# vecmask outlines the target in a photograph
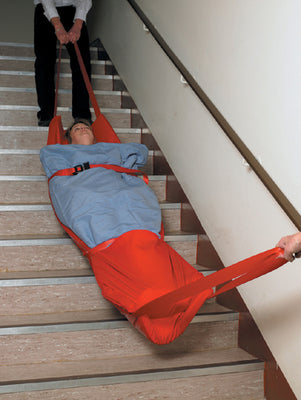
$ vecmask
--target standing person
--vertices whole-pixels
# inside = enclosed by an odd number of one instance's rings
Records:
[[[34,0],[35,7],[34,22],[34,49],[36,58],[35,63],[35,78],[37,95],[37,99],[40,110],[37,115],[39,126],[48,126],[53,116],[54,110],[55,88],[54,80],[56,57],[56,50],[57,40],[66,45],[70,58],[70,64],[72,72],[72,115],[74,119],[81,118],[91,120],[89,97],[80,69],[77,59],[73,43],[77,42],[89,77],[91,77],[91,71],[88,30],[85,23],[87,14],[92,5],[92,0]]]

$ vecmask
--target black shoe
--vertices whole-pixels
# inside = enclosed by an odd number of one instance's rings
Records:
[[[38,126],[43,127],[48,127],[51,121],[51,119],[47,119],[45,120],[39,119],[38,122]]]

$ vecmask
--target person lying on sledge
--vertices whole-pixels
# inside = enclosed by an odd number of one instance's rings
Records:
[[[44,168],[49,180],[49,192],[53,206],[60,223],[88,259],[104,298],[108,300],[141,332],[152,342],[158,344],[168,344],[183,333],[204,302],[209,298],[273,270],[284,264],[285,260],[278,257],[280,248],[271,250],[216,272],[205,277],[192,266],[161,238],[161,213],[159,204],[153,192],[137,174],[137,169],[145,165],[148,155],[148,150],[144,145],[133,143],[126,144],[106,142],[96,142],[90,124],[82,120],[75,122],[67,132],[69,145],[59,144],[48,145],[41,149],[40,156]],[[225,283],[217,292],[212,288]]]
[[[125,173],[117,172],[113,169],[97,168],[89,168],[93,165],[105,164],[132,169],[142,168],[146,163],[148,156],[148,149],[143,144],[131,143],[126,144],[116,143],[96,143],[92,128],[89,122],[85,120],[78,120],[65,132],[69,145],[58,144],[45,146],[40,152],[40,158],[49,181],[49,191],[54,209],[61,223],[68,227],[91,248],[110,239],[115,238],[130,230],[145,229],[160,235],[161,225],[161,211],[156,196],[141,178]],[[58,171],[73,168],[77,169],[69,176],[52,176]]]

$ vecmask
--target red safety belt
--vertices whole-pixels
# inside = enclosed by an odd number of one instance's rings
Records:
[[[148,176],[140,170],[132,169],[125,168],[117,165],[107,164],[94,164],[90,165],[89,162],[88,162],[81,165],[76,165],[75,167],[63,169],[56,172],[49,178],[49,182],[53,177],[58,176],[67,176],[76,175],[82,171],[94,168],[99,168],[110,169],[120,173],[125,173],[136,176],[141,175],[143,176],[143,179],[146,184],[148,184],[149,180]]]

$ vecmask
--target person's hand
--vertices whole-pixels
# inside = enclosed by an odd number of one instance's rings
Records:
[[[296,258],[294,257],[300,258],[301,256],[301,232],[292,235],[286,236],[280,239],[276,246],[281,248],[284,249],[283,258],[287,259],[288,261],[292,261]]]
[[[63,26],[61,27],[63,28],[59,28],[59,29],[55,31],[57,38],[60,42],[62,44],[67,44],[69,42],[69,38],[68,34],[65,30]]]
[[[68,33],[66,31],[59,18],[57,17],[55,17],[51,19],[51,23],[53,24],[57,38],[60,42],[62,44],[67,44],[69,41]]]
[[[81,30],[83,22],[82,20],[78,19],[76,19],[73,26],[72,27],[69,31],[68,33],[68,37],[69,41],[73,43],[73,44],[79,40],[81,34]]]

